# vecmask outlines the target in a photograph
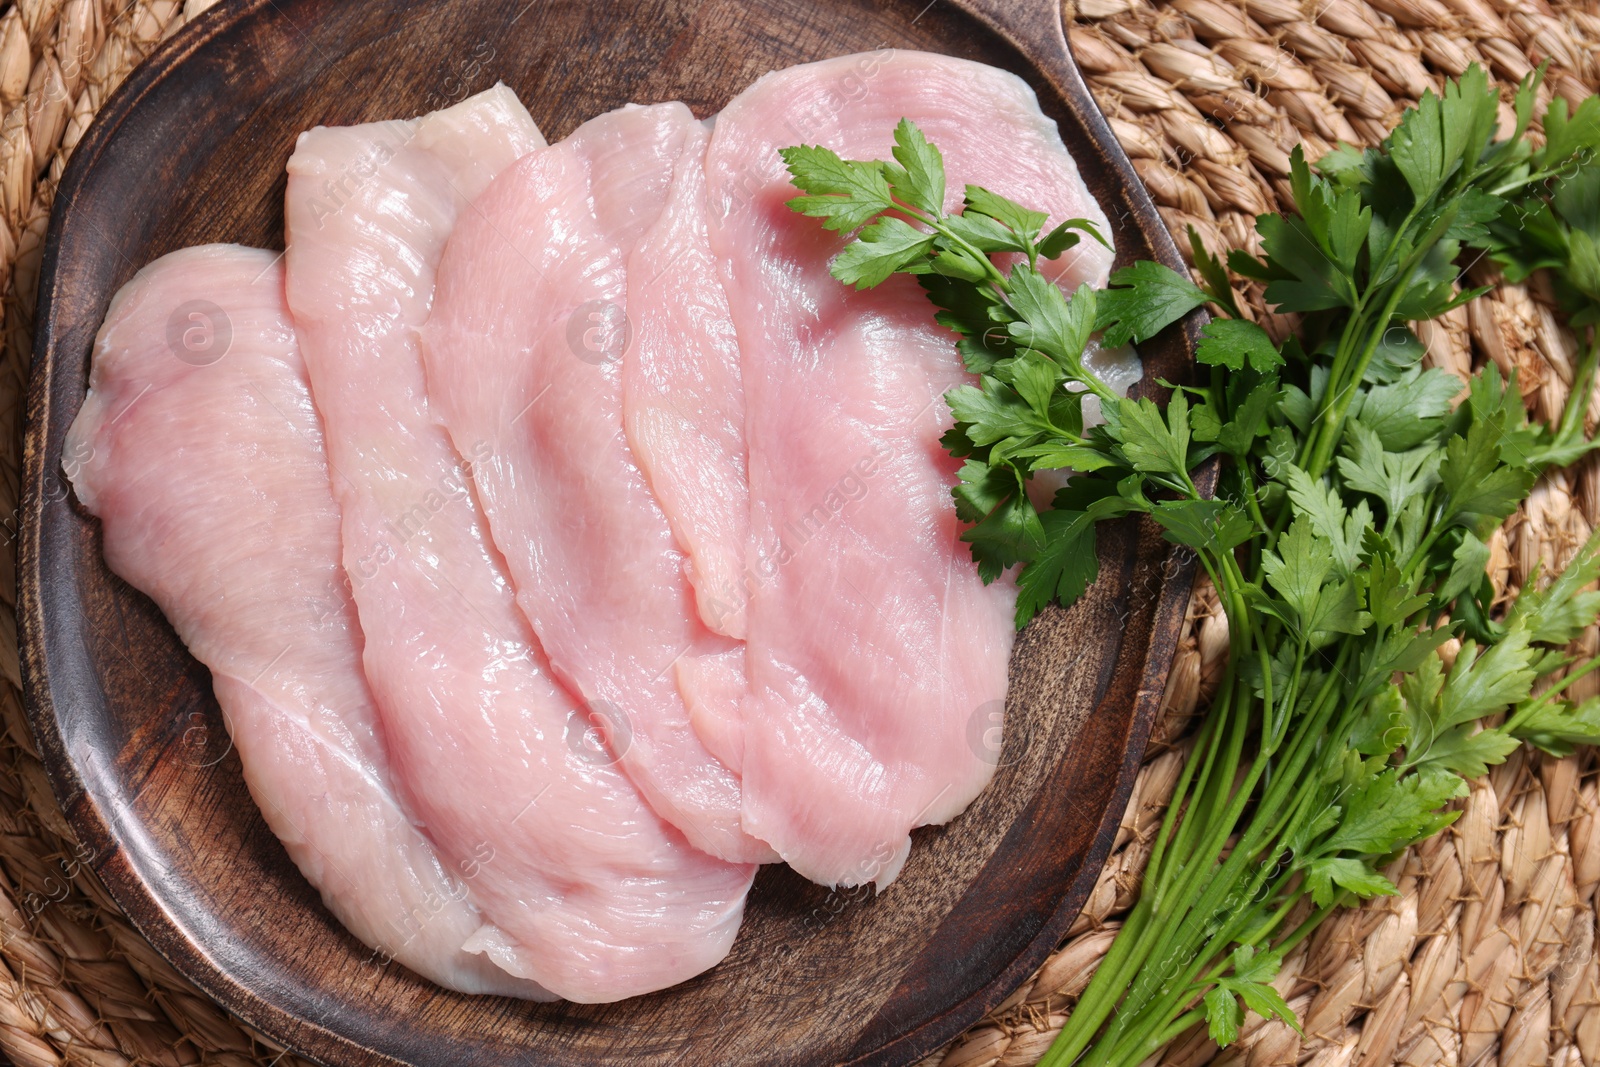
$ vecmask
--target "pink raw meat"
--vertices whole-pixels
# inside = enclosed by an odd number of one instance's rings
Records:
[[[629,335],[622,362],[623,415],[629,444],[688,559],[687,568],[701,618],[709,628],[735,638],[744,637],[745,559],[749,532],[743,401],[738,345],[716,263],[709,250],[705,206],[704,154],[709,133],[698,123],[688,131],[662,215],[639,242],[628,261],[627,324]]]
[[[1006,580],[984,587],[963,542],[950,495],[958,467],[938,442],[950,419],[941,394],[969,378],[919,286],[902,275],[869,292],[856,292],[828,276],[828,265],[844,240],[784,206],[795,193],[777,153],[787,144],[822,144],[854,159],[889,159],[896,123],[910,117],[944,153],[949,182],[947,209],[959,205],[964,183],[979,184],[1062,218],[1105,219],[1030,89],[1011,74],[967,61],[916,52],[884,51],[799,66],[767,75],[732,101],[717,119],[706,159],[711,249],[718,257],[741,348],[750,485],[751,571],[757,584],[746,610],[748,696],[742,706],[743,825],[804,875],[823,884],[889,884],[905,862],[914,826],[946,822],[964,809],[992,777],[996,755],[984,741],[1006,693],[1015,588]],[[1111,253],[1086,240],[1060,261],[1060,285],[1104,284]]]
[[[739,780],[697,737],[675,679],[677,661],[711,655],[738,668],[739,648],[700,623],[671,528],[624,438],[621,367],[628,253],[663,212],[677,159],[696,139],[697,123],[682,103],[624,108],[587,122],[566,141],[522,160],[497,179],[463,219],[441,262],[435,311],[425,330],[430,392],[460,449],[484,448],[472,474],[522,605],[554,667],[571,688],[607,710],[625,728],[612,738],[620,761],[653,806],[699,847],[726,859],[763,862],[772,852],[741,831]]]
[[[287,198],[288,294],[317,402],[328,425],[334,491],[342,507],[344,556],[367,641],[366,664],[406,798],[444,855],[481,860],[469,885],[487,920],[466,946],[574,1001],[611,1001],[672,985],[717,963],[732,945],[755,868],[720,862],[693,849],[652,811],[589,733],[590,720],[554,679],[521,612],[472,491],[472,474],[498,462],[490,437],[472,438],[458,454],[431,405],[417,333],[432,304],[435,267],[457,220],[477,217],[469,203],[495,173],[541,142],[532,121],[502,87],[416,121],[309,131],[290,160]],[[518,292],[504,305],[509,311],[532,297]],[[332,187],[344,195],[331,207],[322,194]]]
[[[404,814],[393,792],[390,763],[361,665],[362,638],[339,563],[339,515],[329,487],[322,435],[283,296],[283,271],[274,253],[231,246],[206,246],[173,253],[145,267],[114,297],[95,349],[89,392],[63,451],[79,498],[100,520],[110,568],[155,599],[193,654],[213,671],[214,688],[249,787],[272,830],[339,920],[363,942],[440,984],[463,992],[553,998],[460,948],[484,920],[467,896],[468,868],[445,863]]]

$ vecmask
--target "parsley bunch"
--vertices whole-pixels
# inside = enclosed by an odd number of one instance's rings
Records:
[[[1150,261],[1114,273],[1108,289],[1061,293],[1038,264],[1099,233],[1079,218],[1046,230],[1047,216],[970,185],[959,214],[946,214],[943,158],[909,121],[896,128],[893,161],[848,161],[821,147],[783,150],[799,195],[789,206],[853,237],[831,266],[840,281],[867,289],[900,272],[917,276],[977,381],[946,394],[955,422],[943,442],[965,461],[953,496],[984,579],[1016,569],[1019,627],[1052,602],[1068,605],[1096,579],[1095,525],[1123,514],[1147,514],[1206,568],[1230,622],[1229,664],[1154,844],[1140,898],[1043,1064],[1135,1065],[1198,1022],[1222,1045],[1236,1038],[1246,1009],[1296,1023],[1272,982],[1283,958],[1338,906],[1396,890],[1379,871],[1393,855],[1449,825],[1470,780],[1526,742],[1556,754],[1600,740],[1600,699],[1573,705],[1562,693],[1600,659],[1574,665],[1562,649],[1600,614],[1600,538],[1583,547],[1559,577],[1534,576],[1511,605],[1495,604],[1486,541],[1548,468],[1571,463],[1595,447],[1583,429],[1600,347],[1600,98],[1570,112],[1558,98],[1542,116],[1543,144],[1528,140],[1542,68],[1514,94],[1515,129],[1497,140],[1498,94],[1477,66],[1408,112],[1381,146],[1361,151],[1344,145],[1311,167],[1297,148],[1292,156],[1293,212],[1257,218],[1263,255],[1212,256],[1190,232],[1199,283]],[[1587,335],[1567,408],[1553,427],[1528,423],[1516,385],[1490,364],[1468,383],[1421,365],[1424,347],[1407,324],[1435,317],[1482,294],[1459,286],[1460,263],[1487,253],[1514,279],[1547,269],[1572,325]],[[1085,345],[1141,343],[1203,305],[1217,315],[1202,330],[1197,381],[1175,387],[1167,404],[1116,397],[1083,366]],[[1235,280],[1264,285],[1265,302],[1299,318],[1296,334],[1280,344],[1242,311]],[[1042,512],[1029,501],[1028,484],[1041,470],[1076,472]],[[1214,460],[1217,490],[1201,493],[1194,472]],[[1105,424],[1086,427],[1083,402],[1098,397]]]

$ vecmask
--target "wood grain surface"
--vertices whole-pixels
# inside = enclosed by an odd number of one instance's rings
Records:
[[[247,794],[204,668],[189,657],[155,606],[105,568],[97,524],[76,504],[60,468],[62,439],[84,396],[91,341],[112,295],[142,264],[185,245],[221,240],[281,248],[284,164],[301,129],[407,116],[453,103],[502,79],[517,91],[551,141],[621,103],[681,99],[705,117],[766,70],[834,55],[901,46],[943,52],[1010,68],[1033,85],[1113,223],[1119,264],[1150,257],[1183,269],[1166,230],[1071,64],[1054,0],[764,0],[534,0],[247,0],[221,5],[169,41],[123,85],[76,150],[55,204],[43,271],[27,429],[20,607],[25,690],[31,722],[61,803],[114,897],[155,946],[212,997],[277,1039],[329,1065],[909,1064],[970,1024],[1031,972],[1067,930],[1105,857],[1162,690],[1190,585],[1190,569],[1148,524],[1127,523],[1101,537],[1101,580],[1071,612],[1047,611],[1017,641],[1001,763],[993,785],[950,826],[919,830],[905,872],[885,893],[825,890],[776,865],[760,873],[733,953],[714,970],[668,991],[612,1005],[533,1004],[448,993],[373,955],[339,927],[289,861]],[[1198,323],[1191,320],[1143,348],[1146,393],[1187,372]]]

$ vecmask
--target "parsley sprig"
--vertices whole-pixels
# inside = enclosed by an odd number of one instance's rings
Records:
[[[907,273],[922,285],[976,380],[946,394],[954,422],[943,443],[964,462],[953,498],[983,578],[1017,571],[1019,627],[1053,602],[1068,606],[1096,579],[1096,524],[1123,515],[1146,514],[1205,567],[1230,622],[1229,663],[1154,843],[1140,898],[1043,1064],[1135,1065],[1196,1023],[1224,1045],[1236,1038],[1245,1009],[1295,1022],[1272,982],[1284,957],[1339,905],[1396,891],[1380,871],[1390,857],[1448,825],[1467,784],[1525,742],[1557,755],[1600,740],[1600,699],[1575,705],[1564,696],[1572,679],[1600,668],[1600,657],[1575,665],[1563,650],[1600,612],[1600,538],[1585,545],[1553,580],[1535,575],[1512,604],[1498,604],[1486,571],[1490,533],[1519,506],[1539,476],[1594,449],[1583,428],[1600,352],[1600,98],[1570,111],[1558,98],[1540,118],[1543,143],[1530,140],[1541,68],[1513,95],[1514,128],[1500,139],[1497,91],[1476,66],[1410,111],[1377,148],[1341,147],[1311,166],[1297,148],[1290,159],[1294,210],[1257,218],[1261,254],[1212,255],[1190,231],[1197,282],[1158,263],[1140,261],[1112,275],[1108,289],[1064,293],[1051,281],[1048,262],[1097,231],[1079,218],[1049,228],[1047,215],[968,185],[960,213],[946,214],[943,159],[909,121],[895,129],[894,161],[848,161],[819,146],[783,151],[800,193],[790,206],[853,238],[831,265],[840,281],[865,289]],[[1516,385],[1490,364],[1467,383],[1423,364],[1424,347],[1408,324],[1437,317],[1485,292],[1461,286],[1461,266],[1489,254],[1514,281],[1545,270],[1584,346],[1566,410],[1552,426],[1529,423]],[[1196,381],[1176,386],[1166,404],[1115,396],[1083,366],[1086,345],[1141,344],[1202,306],[1216,314],[1202,330]],[[1249,317],[1235,289],[1260,284],[1266,302],[1298,322],[1281,344]],[[1028,484],[1041,471],[1075,472],[1043,511],[1031,504]],[[1201,493],[1194,471],[1215,459],[1216,491]],[[1087,425],[1084,402],[1097,397],[1104,424]]]

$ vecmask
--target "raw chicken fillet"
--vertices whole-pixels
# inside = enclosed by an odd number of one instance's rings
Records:
[[[709,132],[697,124],[688,130],[661,216],[637,244],[628,262],[627,335],[622,361],[623,414],[629,443],[683,550],[700,617],[708,628],[735,638],[744,638],[744,603],[749,594],[745,569],[749,530],[743,394],[738,343],[707,232],[704,161]]]
[[[948,178],[947,211],[959,207],[964,183],[976,184],[1063,218],[1087,217],[1109,232],[1052,123],[1022,80],[988,66],[920,52],[887,51],[798,66],[767,75],[733,100],[717,118],[706,158],[710,248],[718,260],[741,352],[749,487],[749,568],[755,583],[745,614],[747,694],[739,706],[743,825],[804,876],[828,885],[889,884],[907,858],[911,828],[947,821],[966,807],[992,777],[996,758],[985,737],[1005,697],[1015,588],[1007,581],[981,583],[949,497],[959,465],[938,442],[950,419],[941,395],[970,378],[919,286],[903,275],[862,293],[842,285],[827,272],[844,239],[784,205],[795,194],[777,151],[796,142],[824,145],[851,159],[889,159],[896,123],[908,117],[943,151]],[[1106,281],[1110,251],[1086,240],[1044,269],[1065,288]]]
[[[575,693],[621,725],[612,742],[622,765],[653,806],[702,850],[733,861],[758,862],[773,858],[771,850],[742,831],[739,778],[697,735],[677,681],[684,664],[734,678],[731,684],[705,688],[700,698],[734,700],[743,692],[742,648],[702,624],[670,525],[627,443],[623,419],[621,311],[629,297],[629,254],[662,215],[679,161],[702,145],[701,128],[681,103],[621,109],[591,120],[560,144],[526,157],[499,177],[461,220],[440,265],[436,306],[425,331],[429,392],[460,450],[484,448],[471,473],[523,608],[558,674]],[[732,710],[712,708],[706,714],[726,719]]]
[[[340,564],[338,511],[330,491],[322,436],[284,300],[283,271],[275,253],[232,246],[206,246],[173,253],[145,267],[115,296],[95,346],[88,396],[68,435],[64,453],[77,496],[100,519],[110,568],[157,602],[189,649],[208,669],[249,789],[274,833],[341,923],[367,945],[449,989],[545,999],[551,996],[460,948],[484,920],[467,896],[466,870],[442,859],[395,799],[391,762],[360,662],[363,642]]]
[[[453,447],[428,388],[417,334],[433,302],[435,268],[452,229],[477,215],[466,207],[496,173],[543,142],[510,91],[502,87],[416,121],[309,131],[291,159],[287,198],[288,292],[317,403],[328,426],[334,492],[342,508],[344,556],[367,641],[365,663],[407,801],[451,862],[477,861],[468,885],[485,921],[465,942],[507,971],[531,979],[572,1001],[605,1002],[670,986],[710,967],[725,955],[737,930],[754,867],[723,862],[696,850],[654,813],[591,735],[591,717],[556,681],[514,595],[472,490],[472,475],[499,462],[500,442],[485,434]],[[348,192],[332,212],[319,195],[331,186]]]

